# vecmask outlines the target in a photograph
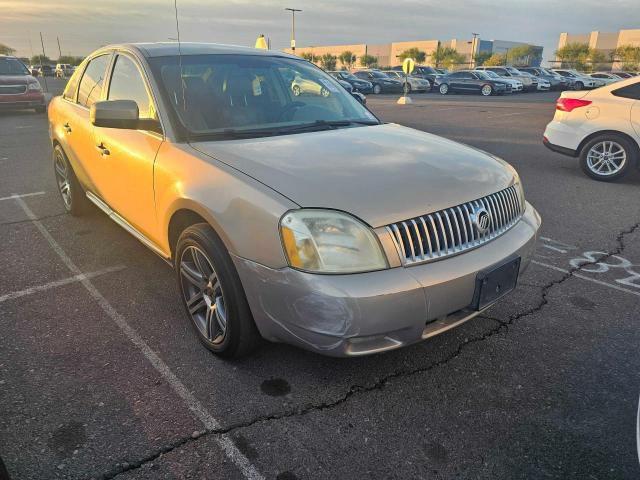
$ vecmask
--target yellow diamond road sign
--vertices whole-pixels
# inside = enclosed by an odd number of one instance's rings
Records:
[[[403,62],[403,65],[402,65],[404,73],[408,75],[413,72],[413,71],[415,67],[415,63],[414,59],[410,58],[406,58]]]

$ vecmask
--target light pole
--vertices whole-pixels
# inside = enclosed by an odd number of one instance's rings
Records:
[[[291,11],[292,15],[292,22],[291,43],[291,47],[292,53],[295,53],[295,14],[296,12],[300,12],[303,10],[292,8],[285,8],[286,11]]]

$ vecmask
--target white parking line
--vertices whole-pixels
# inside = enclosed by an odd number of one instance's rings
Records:
[[[564,273],[571,273],[571,275],[576,277],[596,284],[627,293],[637,296],[640,296],[640,292],[631,290],[620,286],[599,280],[574,272],[552,265],[541,262],[535,260],[531,260],[531,263],[551,269]]]
[[[7,200],[12,200],[21,198],[26,197],[41,195],[45,194],[45,192],[41,191],[42,192],[37,192],[22,194],[15,194],[5,197],[0,197],[0,201]]]
[[[21,290],[2,295],[0,295],[0,303],[10,300],[33,294],[39,292],[81,281],[88,278],[93,278],[105,274],[120,271],[126,268],[125,266],[115,266],[96,271],[78,275],[50,282],[45,284],[34,286]]]
[[[143,339],[126,321],[97,289],[86,276],[79,281],[102,309],[114,322],[126,336],[141,352],[172,388],[177,395],[182,398],[186,405],[208,430],[214,430],[220,428],[219,422],[213,417],[163,361],[149,346]],[[225,453],[241,471],[247,479],[256,480],[264,478],[232,441],[227,434],[215,437],[217,442]],[[44,225],[40,222],[22,198],[18,196],[15,200],[70,271],[77,276],[83,275],[82,271],[78,268],[51,235]]]

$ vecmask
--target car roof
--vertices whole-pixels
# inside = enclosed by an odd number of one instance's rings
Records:
[[[217,54],[255,55],[272,56],[301,59],[301,57],[274,50],[267,50],[235,45],[218,44],[214,43],[182,42],[179,45],[178,42],[147,42],[143,43],[128,43],[107,45],[99,50],[111,50],[115,49],[134,50],[138,52],[145,57],[149,57],[174,56],[180,54],[184,56],[190,55]]]

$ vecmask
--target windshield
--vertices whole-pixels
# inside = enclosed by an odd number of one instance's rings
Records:
[[[340,76],[341,74],[342,78],[352,80],[359,80],[358,78],[350,73],[346,72],[340,72]]]
[[[504,67],[508,70],[507,71],[514,75],[520,75],[521,73],[520,71],[515,68],[511,67]]]
[[[490,79],[493,77],[499,77],[499,76],[492,72],[478,71],[473,72],[481,79],[486,79],[484,80]]]
[[[486,71],[476,71],[477,74],[485,74],[487,77],[492,78],[501,78],[495,72],[488,70]],[[481,77],[484,78],[486,77]]]
[[[373,70],[375,71],[370,71],[373,77],[378,78],[389,78],[387,75],[379,71],[377,71]]]
[[[0,75],[29,75],[29,72],[22,62],[14,58],[0,57]]]
[[[168,102],[173,108],[175,115],[189,136],[208,136],[218,138],[252,134],[256,136],[277,135],[301,131],[300,127],[334,128],[365,124],[379,124],[378,120],[343,88],[335,79],[308,62],[276,56],[215,54],[211,55],[191,55],[182,57],[182,78],[180,74],[180,62],[177,56],[149,58],[149,62]]]

